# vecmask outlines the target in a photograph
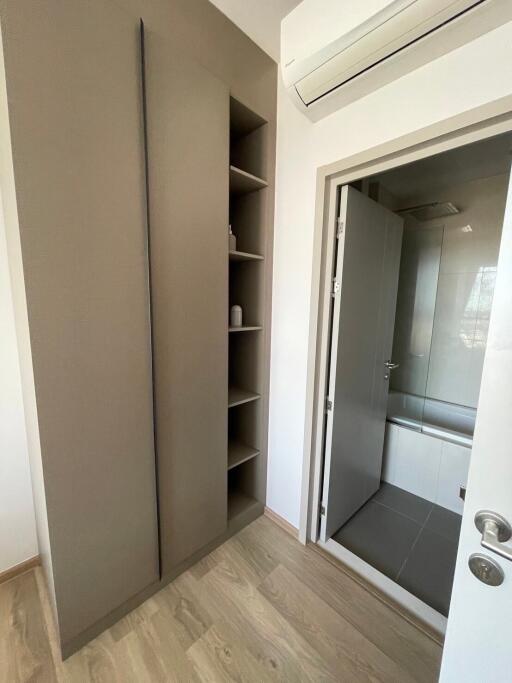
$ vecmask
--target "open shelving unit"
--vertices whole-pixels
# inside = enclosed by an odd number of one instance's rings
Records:
[[[262,396],[264,389],[264,279],[265,275],[264,262],[266,231],[266,195],[268,184],[266,176],[268,124],[263,118],[232,97],[230,103],[230,161],[229,176],[230,186],[229,217],[233,233],[237,239],[236,250],[229,250],[229,306],[237,304],[243,308],[243,326],[230,327],[228,331],[229,347],[228,450],[227,466],[228,488],[228,524],[240,528],[263,512],[265,501],[266,461],[262,456],[263,438],[262,430],[263,422]]]

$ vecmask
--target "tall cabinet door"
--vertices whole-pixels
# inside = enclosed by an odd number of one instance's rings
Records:
[[[182,563],[225,531],[227,524],[227,364],[228,296],[229,94],[227,86],[199,65],[173,51],[168,42],[147,30],[144,35],[146,84],[151,272],[158,478],[162,574],[166,576],[177,571]]]
[[[54,0],[18,0],[2,4],[2,27],[13,158],[49,534],[58,621],[64,654],[69,654],[97,622],[158,579],[158,548],[153,421],[143,133],[138,20],[112,2],[96,0],[86,2]]]

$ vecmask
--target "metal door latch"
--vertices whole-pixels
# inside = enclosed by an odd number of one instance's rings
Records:
[[[507,520],[500,515],[491,511],[485,510],[480,510],[475,516],[475,526],[482,534],[481,545],[485,548],[512,562],[512,547],[503,544],[511,538],[512,534],[512,528]]]

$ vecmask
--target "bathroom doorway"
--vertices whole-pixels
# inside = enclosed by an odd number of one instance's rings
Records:
[[[378,574],[397,587],[396,595],[409,594],[412,608],[419,605],[437,627],[448,614],[484,358],[510,170],[511,134],[507,133],[360,179],[340,187],[335,199],[339,230],[332,252],[334,283],[329,327],[330,337],[326,368],[326,401],[319,534],[322,543],[333,542],[371,578]],[[383,239],[392,215],[401,228],[398,262],[392,239]],[[367,233],[357,251],[350,247],[353,236],[360,228]],[[358,218],[354,207],[364,207],[367,225]],[[381,302],[371,313],[368,301]],[[395,271],[390,265],[395,253]],[[366,318],[366,328],[357,329]]]

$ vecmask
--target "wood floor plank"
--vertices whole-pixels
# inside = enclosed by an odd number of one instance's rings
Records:
[[[442,648],[352,578],[309,547],[304,547],[270,520],[261,517],[66,661],[59,661],[57,638],[41,567],[0,585],[0,683],[164,683],[200,683],[204,681],[284,682],[380,681],[434,683],[438,676]]]
[[[71,683],[78,683],[85,680],[89,683],[121,683],[122,680],[119,665],[116,661],[109,636],[109,634],[102,634],[79,651],[63,662],[62,668],[64,672],[65,680]]]
[[[294,681],[309,680],[302,672],[300,661],[295,657],[290,657],[288,652],[280,646],[269,629],[262,629],[258,620],[253,620],[248,612],[247,606],[237,601],[226,600],[224,594],[216,590],[214,581],[205,576],[204,580],[196,581],[194,587],[194,593],[200,596],[201,602],[206,605],[216,624],[221,623],[228,636],[237,639],[242,639],[252,656],[259,662],[269,679],[275,681]]]
[[[175,633],[185,651],[192,645],[213,625],[213,621],[204,602],[200,600],[194,590],[194,580],[189,572],[185,572],[160,593],[162,607],[168,609],[172,617]]]
[[[39,566],[34,569],[34,573],[38,591],[38,596],[41,607],[45,633],[48,640],[55,673],[58,683],[67,683],[60,654],[60,650],[58,638],[51,605],[48,593],[48,588],[43,568],[40,564]]]
[[[241,532],[242,543],[252,546],[252,552],[270,553],[275,561],[283,564],[322,599],[359,630],[367,638],[413,676],[420,683],[430,683],[438,679],[442,651],[441,647],[397,613],[371,594],[362,586],[310,548],[302,546],[276,525],[269,526],[265,518],[260,518]]]
[[[299,633],[303,635],[338,673],[342,679],[357,682],[381,681],[388,683],[413,683],[414,679],[365,637],[353,626],[321,599],[283,565],[279,565],[260,586],[259,590]]]
[[[158,611],[159,607],[155,598],[151,597],[142,604],[120,620],[109,629],[109,632],[114,642],[118,642],[120,640],[141,624],[149,622],[152,616]]]
[[[274,642],[286,658],[282,665],[295,660],[300,662],[301,676],[299,680],[320,681],[332,681],[337,680],[335,673],[330,667],[306,640],[291,627],[288,623],[258,591],[254,585],[225,561],[218,563],[217,567],[206,575],[201,581],[207,582],[213,591],[222,596],[231,609],[236,609],[251,623],[261,637],[265,639],[267,643]]]
[[[187,655],[193,663],[200,680],[215,683],[219,681],[235,681],[239,683],[250,683],[257,681],[264,683],[271,680],[264,668],[244,645],[240,638],[228,635],[228,629],[223,628],[222,622],[213,626],[188,650]]]
[[[157,637],[156,648],[159,653],[163,666],[167,676],[166,680],[170,683],[199,683],[200,679],[198,678],[190,661],[187,656],[186,652],[183,648],[180,636],[177,631],[173,629],[173,623],[169,621],[168,615],[167,611],[163,609],[158,611],[152,618],[152,625],[155,631]]]
[[[43,681],[51,683],[57,680],[49,643],[46,632],[34,571],[30,570],[0,585],[0,680],[12,683],[25,683],[25,681]]]

